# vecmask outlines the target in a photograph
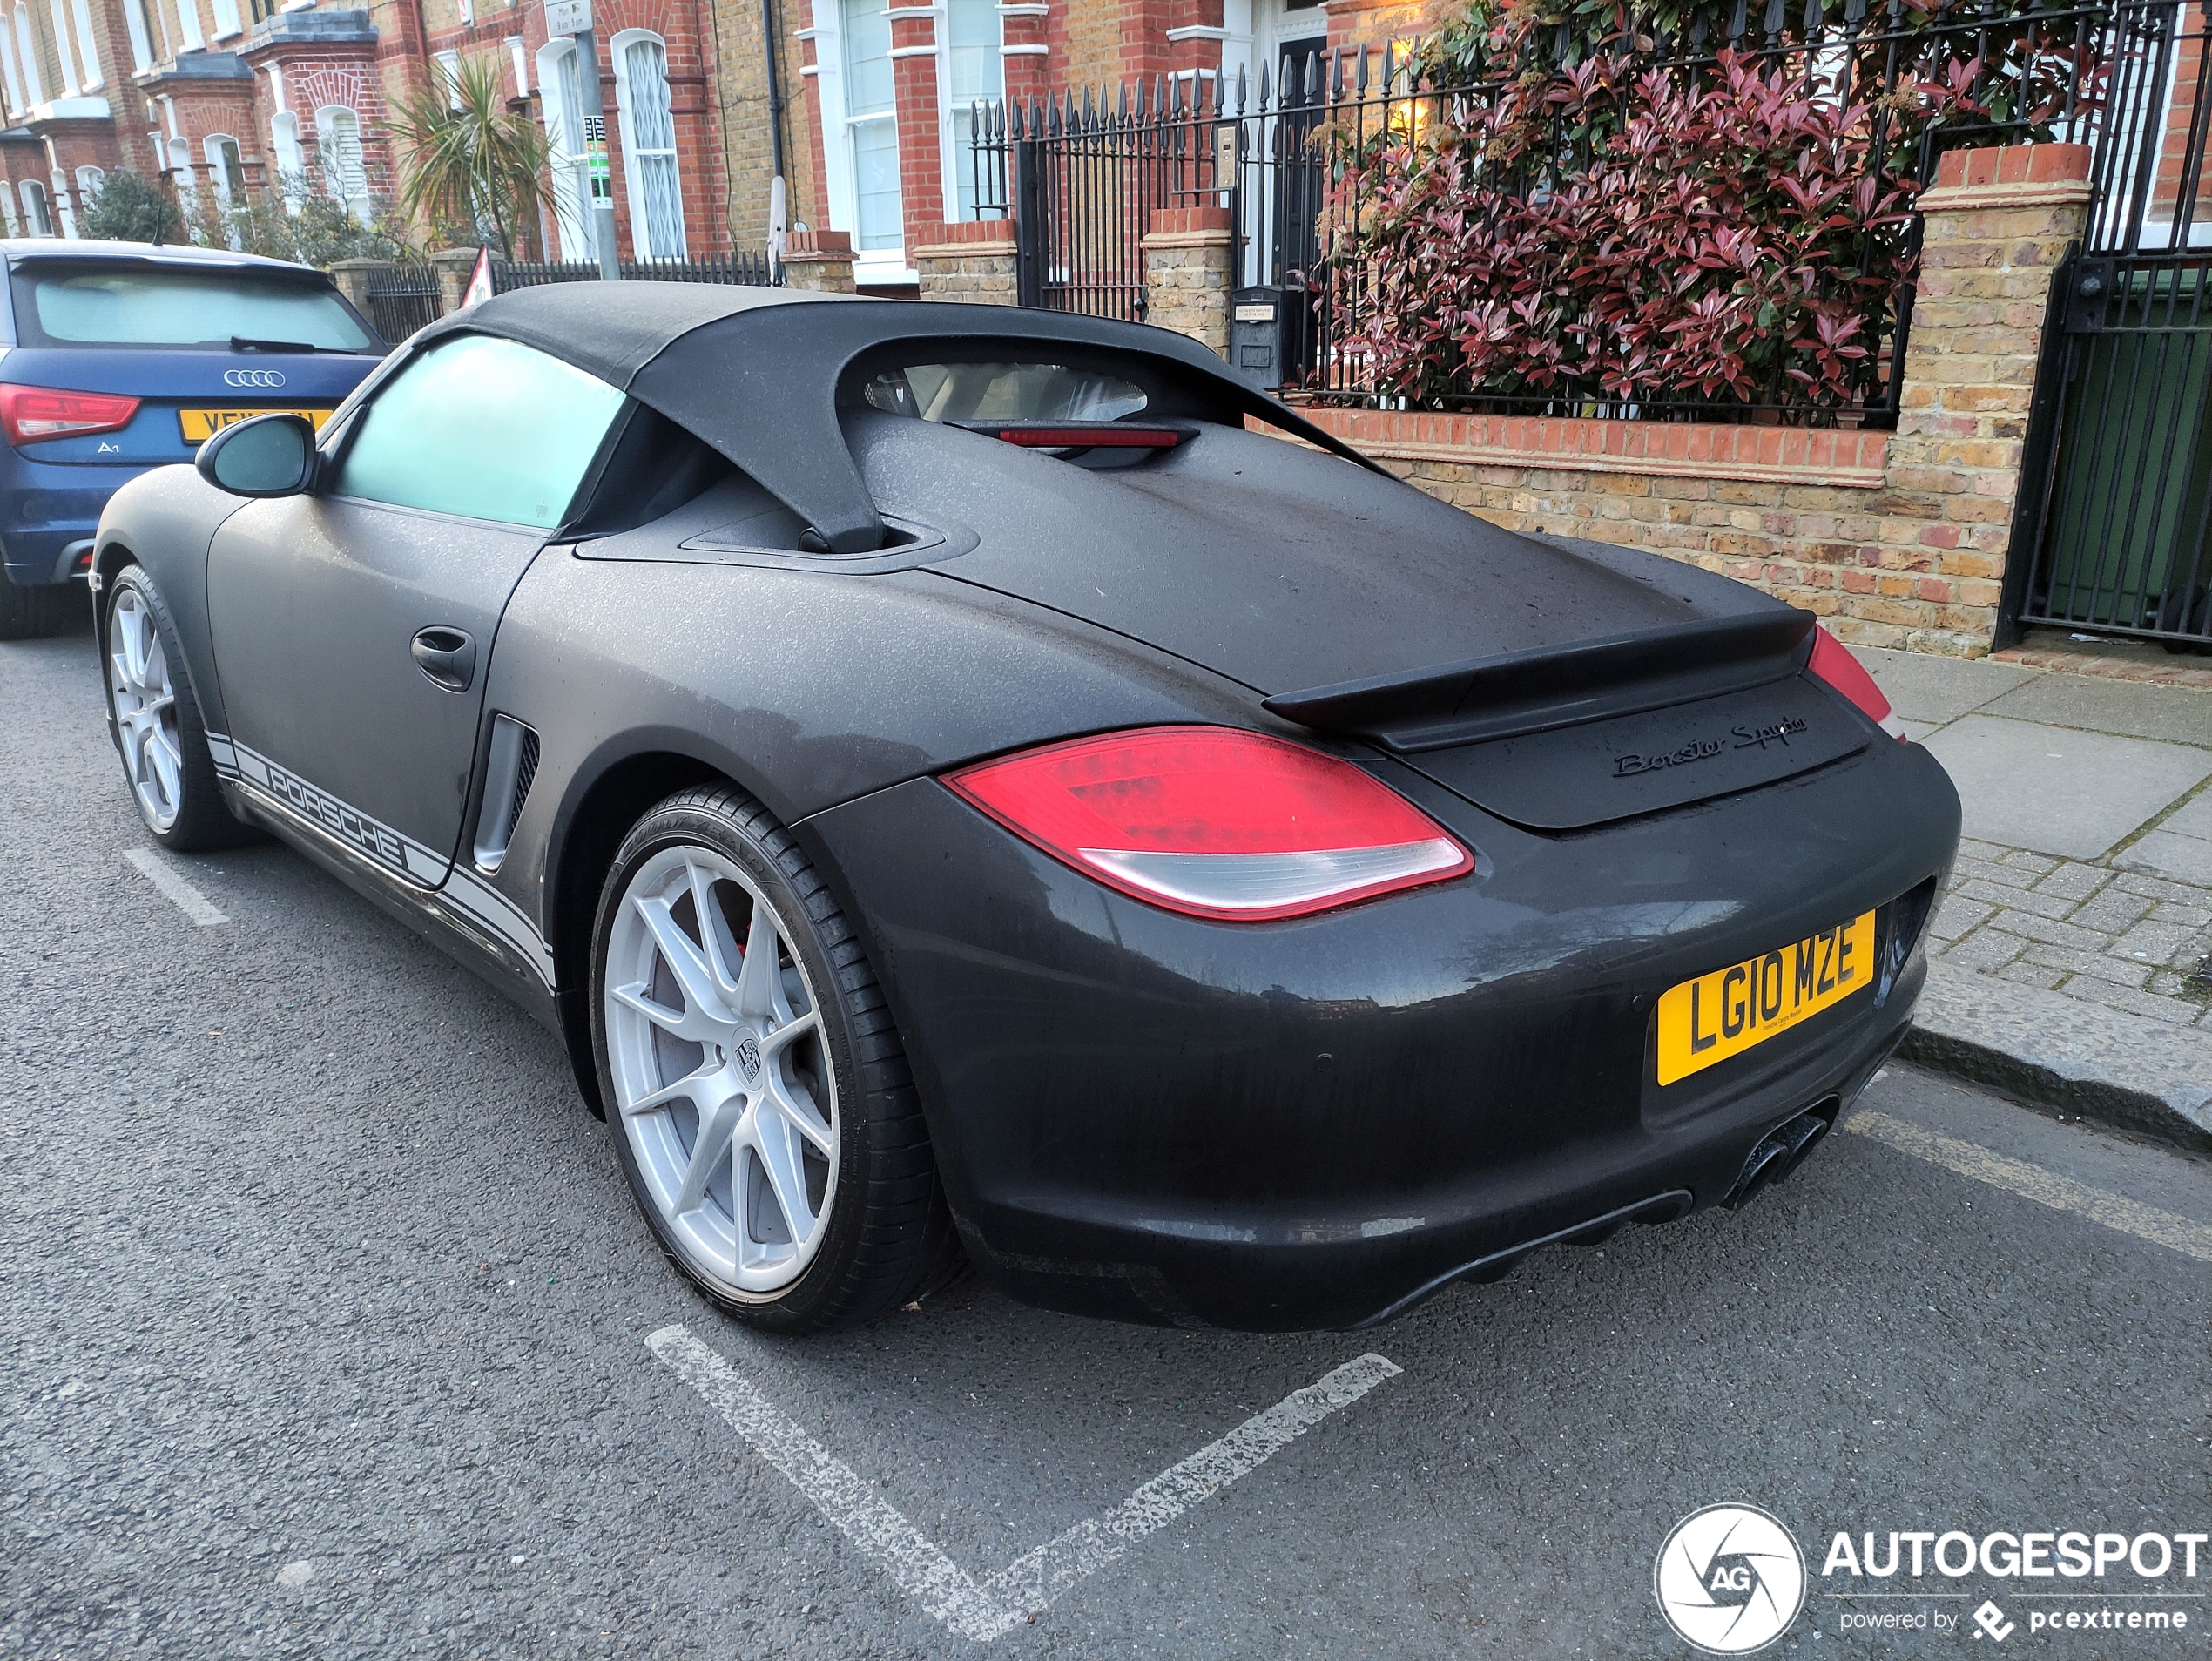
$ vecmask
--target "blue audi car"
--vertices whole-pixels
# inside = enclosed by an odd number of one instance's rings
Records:
[[[0,240],[7,280],[0,298],[0,544],[6,581],[0,584],[0,640],[39,635],[81,614],[71,584],[89,568],[94,530],[108,497],[126,481],[155,466],[191,460],[201,442],[226,424],[273,410],[296,410],[320,422],[383,357],[389,348],[320,271],[219,249],[50,240]]]

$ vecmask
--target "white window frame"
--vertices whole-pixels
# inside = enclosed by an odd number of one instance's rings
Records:
[[[374,213],[368,184],[365,153],[361,141],[359,113],[348,105],[334,103],[320,105],[314,113],[327,193],[347,207],[356,219],[366,225]],[[350,159],[338,135],[341,118],[351,118],[353,126]],[[353,176],[348,176],[349,159]]]
[[[84,164],[75,169],[76,192],[82,206],[88,211],[98,200],[105,184],[105,170],[97,165]]]
[[[856,283],[892,286],[917,283],[920,273],[909,264],[904,246],[894,250],[860,250],[857,184],[846,136],[849,127],[844,70],[841,0],[813,0],[812,28],[799,32],[814,42],[816,64],[809,71],[816,81],[821,111],[830,226],[847,230],[854,240],[853,267]]]
[[[29,7],[23,0],[17,0],[14,11],[14,27],[28,101],[24,107],[28,109],[45,102],[45,96],[38,68],[37,50]]]
[[[3,70],[9,108],[17,112],[27,111],[28,106],[17,68],[17,55],[11,42],[10,30],[0,25],[0,70]]]
[[[614,34],[609,44],[615,80],[617,118],[634,257],[642,260],[650,258],[685,258],[688,254],[688,240],[683,206],[681,150],[677,142],[672,91],[667,81],[665,38],[652,30],[629,28]],[[631,47],[648,44],[660,50],[663,87],[668,90],[670,145],[664,151],[641,152],[636,142],[630,75],[626,60]],[[650,233],[648,201],[641,163],[646,154],[667,157],[674,177],[674,253],[660,251]]]
[[[458,111],[462,105],[460,88],[461,55],[457,50],[448,49],[432,54],[433,71],[443,91],[448,110]]]
[[[951,0],[940,0],[941,9],[935,20],[939,44],[936,61],[939,104],[941,197],[948,221],[961,218],[960,189],[961,181],[968,177],[968,159],[956,135],[956,111],[952,87],[952,37]],[[987,0],[998,21],[998,39],[992,49],[999,64],[1000,100],[1004,98],[1004,9],[992,0]]]
[[[198,173],[192,164],[188,141],[180,136],[173,136],[165,140],[166,169],[172,176],[172,183],[180,200],[197,191]]]
[[[571,132],[572,119],[581,121],[581,78],[572,39],[561,37],[549,42],[536,55],[536,74],[541,94],[541,109],[551,152],[548,161],[553,186],[553,215],[559,259],[569,263],[597,260],[590,186],[588,158],[580,125]],[[571,70],[577,71],[577,111],[568,109]]]
[[[49,14],[53,30],[63,96],[74,97],[80,95],[83,83],[73,59],[64,0],[48,0]]]
[[[0,187],[0,222],[3,222],[7,236],[12,239],[21,235],[21,230],[12,192]]]
[[[297,113],[285,109],[270,117],[271,144],[277,171],[277,182],[288,213],[297,216],[302,206],[307,189],[306,159]]]
[[[35,238],[49,238],[57,235],[47,186],[37,179],[20,181],[17,191],[22,201],[27,234]]]
[[[213,133],[203,138],[202,149],[217,206],[225,213],[244,206],[243,148],[233,136],[224,133]],[[221,147],[227,144],[239,159],[236,192],[233,191],[228,160]]]
[[[124,0],[123,10],[133,58],[134,73],[145,71],[153,62],[150,23],[145,10],[145,0]]]
[[[203,50],[206,44],[196,9],[196,0],[173,0],[184,51]]]
[[[82,86],[88,94],[103,86],[105,77],[92,25],[87,0],[72,0],[72,13],[76,26],[78,56]]]
[[[210,0],[215,25],[214,38],[223,40],[233,38],[242,32],[243,24],[236,0]],[[180,0],[180,3],[189,3],[189,0]]]

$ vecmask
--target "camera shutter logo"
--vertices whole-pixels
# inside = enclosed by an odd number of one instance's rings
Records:
[[[1801,1610],[1806,1596],[1806,1572],[1802,1553],[1786,1528],[1776,1517],[1753,1506],[1723,1504],[1707,1507],[1677,1522],[1660,1550],[1655,1568],[1655,1592],[1662,1614],[1676,1635],[1698,1650],[1716,1655],[1744,1655],[1764,1648],[1783,1636]]]
[[[279,389],[286,386],[286,378],[282,372],[270,369],[233,369],[225,372],[223,378],[226,385],[234,388]]]

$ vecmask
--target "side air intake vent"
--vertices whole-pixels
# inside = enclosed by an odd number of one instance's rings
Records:
[[[474,847],[474,861],[479,871],[490,875],[499,868],[534,780],[539,760],[540,741],[536,731],[504,714],[494,715],[489,760]]]

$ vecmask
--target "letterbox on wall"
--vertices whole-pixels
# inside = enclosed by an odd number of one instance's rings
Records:
[[[1272,391],[1285,385],[1297,385],[1303,381],[1310,354],[1312,307],[1308,293],[1300,286],[1255,286],[1234,290],[1230,329],[1230,359],[1232,370],[1258,388]]]

